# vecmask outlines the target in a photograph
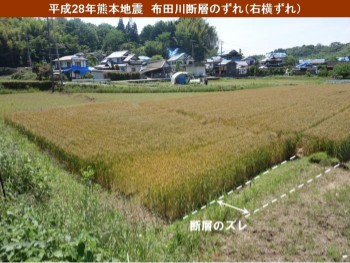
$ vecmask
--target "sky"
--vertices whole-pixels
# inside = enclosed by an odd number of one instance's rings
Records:
[[[333,42],[350,43],[350,18],[207,18],[208,23],[216,28],[219,38],[223,43],[222,48],[223,52],[228,52],[233,49],[237,50],[241,49],[244,56],[261,54],[265,54],[279,48],[286,48],[311,44],[315,45],[319,44],[328,45]],[[169,21],[175,18],[134,18],[133,20],[138,25],[139,34],[143,27],[149,24],[154,25],[158,20]],[[118,22],[118,18],[82,18],[83,21],[95,24],[108,23],[116,27]],[[128,18],[124,18],[124,24],[128,22]]]

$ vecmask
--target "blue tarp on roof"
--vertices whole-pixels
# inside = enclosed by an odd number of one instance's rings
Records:
[[[74,66],[71,67],[63,69],[62,70],[63,73],[74,72],[79,72],[80,75],[84,75],[89,72],[90,72],[89,68],[87,67],[85,68]]]

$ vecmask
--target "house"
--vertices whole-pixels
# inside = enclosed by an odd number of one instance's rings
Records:
[[[235,50],[234,49],[229,52],[224,54],[221,54],[220,58],[221,57],[223,59],[235,61],[240,61],[242,58],[242,54],[241,54]]]
[[[287,56],[287,54],[283,52],[275,53],[277,52],[271,52],[266,54],[264,59],[260,62],[262,66],[269,68],[272,67],[281,67],[284,65],[284,61]]]
[[[252,66],[256,64],[257,60],[255,57],[251,56],[250,56],[240,61],[244,61],[249,65],[247,66]]]
[[[326,69],[329,70],[333,70],[336,65],[341,64],[350,64],[350,62],[344,61],[329,61],[331,62],[327,62],[326,65]]]
[[[77,54],[63,57],[53,60],[54,64],[54,74],[59,74],[60,67],[61,69],[63,74],[64,74],[70,79],[77,79],[81,78],[87,73],[90,71],[88,67],[88,61],[84,56],[84,54],[80,53]]]
[[[326,60],[324,59],[300,59],[299,61],[299,65],[301,64],[305,64],[305,63],[309,64],[313,66],[318,66],[326,64]]]
[[[304,62],[294,67],[292,71],[294,75],[305,75],[306,73],[317,74],[317,66],[312,64],[311,63],[307,61],[299,60],[299,62]]]
[[[218,66],[221,61],[222,60],[220,56],[216,56],[211,58],[210,58],[206,60],[205,67],[206,67],[206,71],[208,74],[209,75],[215,75],[216,70],[218,73]]]
[[[122,50],[124,51],[117,51],[112,53],[102,60],[100,64],[96,66],[95,65],[95,69],[102,70],[108,70],[113,69],[118,70],[122,72],[139,72],[142,66],[145,62],[146,61],[141,60],[137,55],[133,54],[126,50]]]
[[[236,76],[237,71],[236,70],[236,64],[234,61],[230,60],[222,59],[220,63],[217,64],[217,67],[214,68],[214,75],[217,76],[222,76],[231,77]]]
[[[182,53],[175,55],[168,59],[167,62],[170,64],[172,72],[181,71],[181,70],[185,70],[185,65],[190,63],[190,62],[194,60],[188,55],[185,53]]]
[[[145,76],[143,77],[154,78],[166,78],[170,76],[171,70],[170,64],[165,60],[157,60],[159,61],[150,62],[146,65],[142,66],[142,67],[140,70],[141,75]]]
[[[195,77],[199,77],[207,75],[206,74],[206,67],[204,63],[200,62],[189,61],[185,66],[185,71],[189,73]]]
[[[335,58],[338,60],[336,61],[345,62],[343,61],[347,62],[350,62],[350,56],[347,56],[343,57],[339,57]]]
[[[240,76],[247,76],[248,74],[249,65],[248,65],[247,61],[236,61],[235,64],[236,62],[237,75]]]

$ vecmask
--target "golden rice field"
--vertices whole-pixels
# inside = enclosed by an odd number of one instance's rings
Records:
[[[350,85],[330,85],[314,86],[303,86],[275,87],[271,88],[219,93],[159,101],[137,102],[109,102],[37,111],[18,112],[7,116],[7,121],[21,128],[41,145],[49,148],[53,152],[73,170],[78,171],[89,164],[95,168],[97,181],[113,190],[118,191],[158,213],[163,217],[173,220],[196,208],[271,166],[293,155],[297,149],[303,148],[304,153],[325,149],[341,158],[350,158]]]

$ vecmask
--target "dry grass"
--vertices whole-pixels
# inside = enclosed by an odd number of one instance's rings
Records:
[[[135,199],[169,219],[173,219],[206,202],[215,196],[293,154],[297,147],[304,147],[306,152],[326,147],[334,149],[349,138],[349,128],[350,92],[350,85],[318,86],[283,87],[255,90],[247,90],[160,101],[138,103],[116,102],[46,110],[38,112],[24,112],[12,114],[7,119],[38,138],[40,142],[51,148],[74,168],[80,168],[91,163],[95,167],[98,181]],[[308,143],[308,138],[313,138],[313,144]],[[344,152],[350,150],[345,147]]]

